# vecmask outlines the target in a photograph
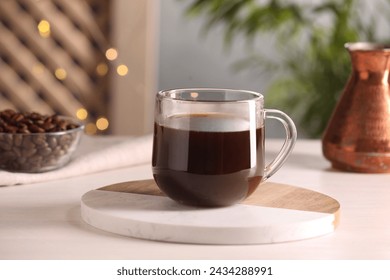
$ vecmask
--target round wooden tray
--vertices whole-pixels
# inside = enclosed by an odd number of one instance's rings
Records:
[[[90,191],[83,195],[81,201],[81,214],[84,221],[97,228],[110,232],[131,237],[172,242],[208,244],[258,244],[282,242],[298,240],[320,236],[333,232],[339,222],[340,204],[334,199],[324,194],[293,186],[267,182],[263,184],[247,199],[241,203],[233,206],[217,208],[200,208],[181,205],[166,197],[158,188],[153,180],[143,180],[141,181],[125,182],[107,186],[99,189]]]

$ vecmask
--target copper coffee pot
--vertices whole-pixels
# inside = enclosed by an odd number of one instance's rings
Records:
[[[390,95],[389,82],[390,60],[390,45],[386,45],[358,42],[360,43],[349,43],[345,45],[350,55],[352,64],[352,73],[325,131],[322,141],[323,154],[332,164],[334,168],[348,171],[368,173],[385,173],[390,172]]]

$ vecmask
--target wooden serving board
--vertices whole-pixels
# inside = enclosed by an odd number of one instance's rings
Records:
[[[110,232],[131,237],[154,240],[187,243],[214,244],[258,244],[282,242],[298,240],[320,236],[333,232],[339,222],[340,204],[334,199],[326,195],[306,189],[288,185],[267,182],[259,186],[257,190],[247,199],[239,204],[227,207],[215,208],[200,208],[181,205],[166,197],[159,189],[153,180],[136,181],[119,183],[90,191],[83,195],[81,201],[81,214],[84,221],[97,228]]]

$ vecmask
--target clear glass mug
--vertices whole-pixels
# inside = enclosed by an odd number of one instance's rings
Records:
[[[152,165],[154,179],[159,188],[170,198],[182,204],[209,207],[228,206],[242,201],[255,191],[259,185],[273,175],[283,164],[292,151],[297,135],[296,128],[290,117],[278,110],[264,109],[264,98],[260,93],[242,90],[222,89],[193,88],[189,89],[177,89],[158,92],[156,97]],[[282,123],[286,133],[286,139],[279,153],[271,163],[265,165],[265,142],[264,125],[265,119],[277,119]]]

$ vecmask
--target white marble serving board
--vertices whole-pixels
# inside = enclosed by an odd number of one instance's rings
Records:
[[[113,185],[84,194],[81,200],[81,214],[84,221],[97,228],[110,232],[126,236],[138,238],[171,242],[210,244],[258,244],[284,242],[316,237],[333,232],[339,221],[339,203],[334,199],[319,193],[291,186],[267,183],[263,185],[247,200],[242,203],[233,206],[218,208],[199,208],[181,205],[175,202],[159,193],[151,179],[146,181],[129,182]],[[275,198],[274,190],[281,195],[280,200]],[[307,211],[303,204],[307,198]],[[325,200],[322,204],[319,198]],[[298,197],[301,201],[297,204]],[[290,199],[294,200],[289,204]]]

